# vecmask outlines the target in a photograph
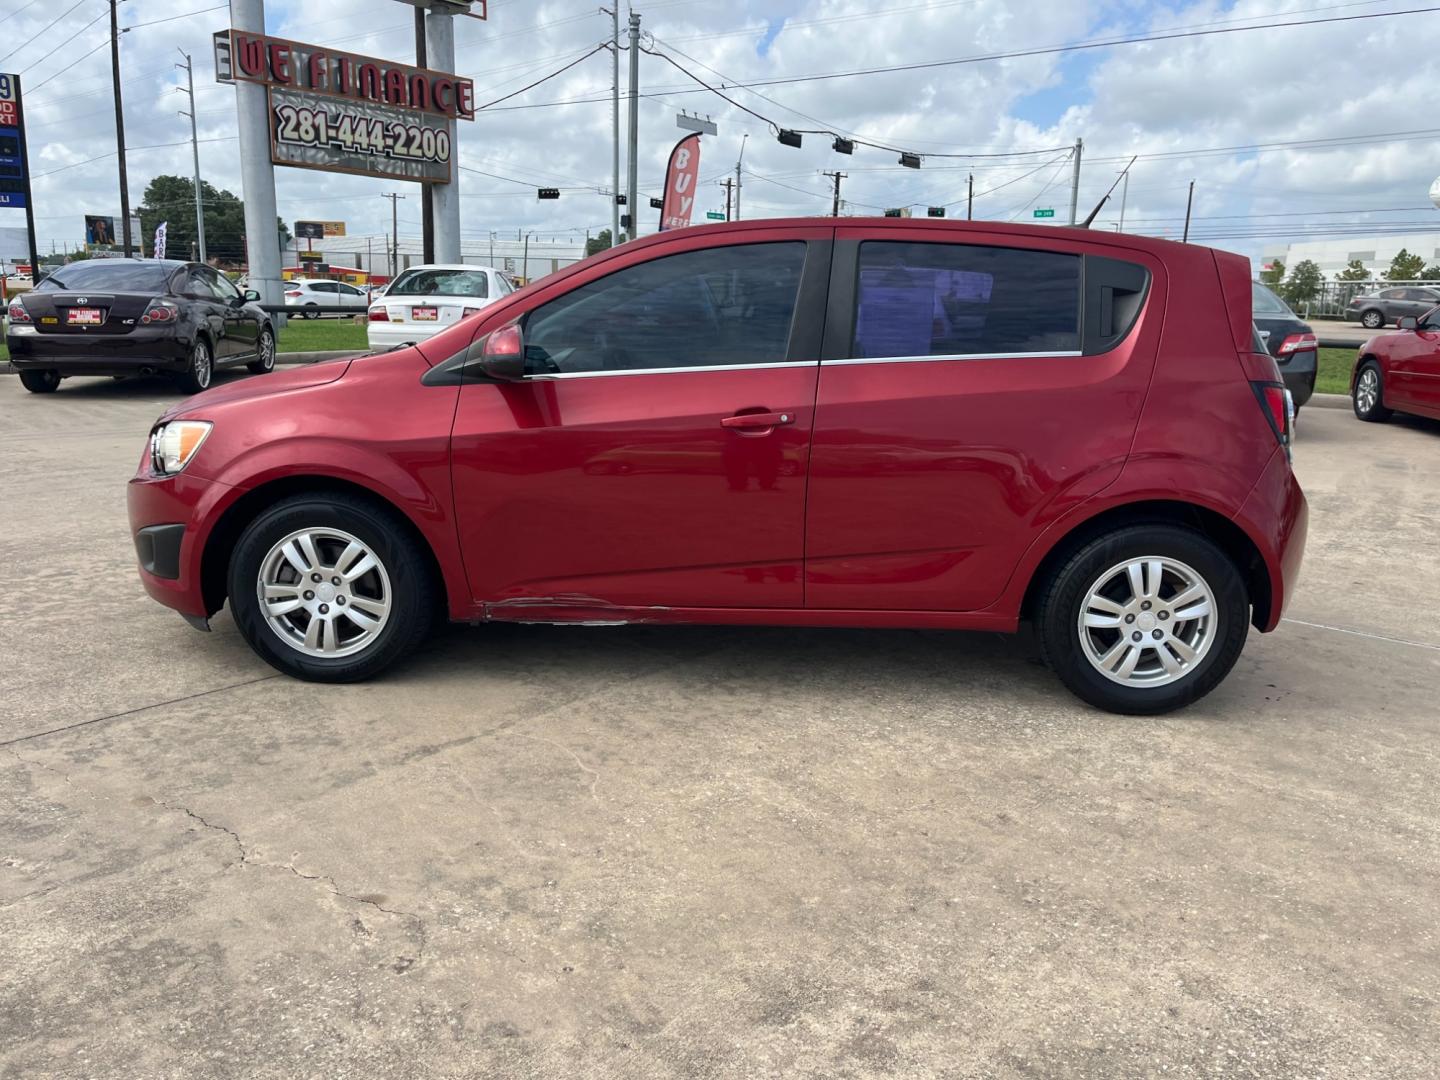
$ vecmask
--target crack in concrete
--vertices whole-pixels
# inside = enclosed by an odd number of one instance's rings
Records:
[[[555,740],[519,732],[509,731],[504,733],[509,736],[538,742],[549,745],[569,755],[580,769],[592,777],[588,790],[591,797],[599,806],[600,801],[596,792],[596,788],[601,775],[595,770],[587,766],[574,751],[567,746]]]

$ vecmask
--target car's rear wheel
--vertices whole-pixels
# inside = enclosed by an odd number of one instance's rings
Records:
[[[1385,324],[1385,319],[1383,314],[1380,310],[1371,308],[1364,311],[1361,317],[1361,322],[1364,327],[1370,329],[1377,329],[1382,328]]]
[[[1249,605],[1246,589],[1231,559],[1206,537],[1185,527],[1157,523],[1124,527],[1092,541],[1059,566],[1045,585],[1038,611],[1037,629],[1044,658],[1072,693],[1096,707],[1118,713],[1147,715],[1167,712],[1198,700],[1221,683],[1239,657],[1249,629]]]
[[[317,305],[311,303],[306,305],[302,311],[303,317],[307,319],[316,319],[320,317],[320,313],[317,309]]]
[[[20,372],[20,379],[23,386],[32,393],[51,393],[57,390],[62,378],[57,370],[25,370]]]
[[[1383,379],[1378,365],[1372,360],[1367,360],[1358,371],[1352,393],[1352,403],[1355,415],[1362,421],[1371,422],[1382,422],[1390,418],[1392,411],[1384,406],[1383,399]]]
[[[198,335],[191,348],[187,369],[180,376],[179,381],[182,388],[189,393],[199,393],[209,388],[213,379],[214,366],[213,353],[207,338]]]
[[[422,551],[393,513],[361,498],[344,495],[300,495],[283,500],[259,516],[243,533],[233,552],[229,572],[229,599],[235,621],[252,648],[268,663],[286,673],[310,681],[349,682],[370,678],[419,645],[434,622],[436,594]]]
[[[276,359],[276,348],[275,337],[270,328],[266,327],[261,330],[257,343],[257,359],[247,364],[247,370],[254,374],[264,374],[273,370]]]

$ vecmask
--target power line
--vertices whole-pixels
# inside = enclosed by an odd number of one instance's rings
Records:
[[[589,51],[558,69],[518,90],[475,108],[476,113],[492,107],[521,94],[569,70],[598,52],[606,50],[610,47],[608,42],[602,42]]]
[[[164,18],[138,23],[122,28],[122,32],[149,26],[156,25],[228,8],[229,4],[225,3],[203,9],[170,16]]]
[[[9,53],[0,58],[0,63],[3,63],[34,42],[40,39],[44,34],[64,20],[70,14],[84,4],[88,0],[78,0],[75,4],[33,36],[27,39]]]

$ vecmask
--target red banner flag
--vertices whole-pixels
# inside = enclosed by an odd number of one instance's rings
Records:
[[[700,160],[700,135],[696,133],[682,138],[673,148],[667,168],[660,225],[660,231],[689,226],[696,193]]]

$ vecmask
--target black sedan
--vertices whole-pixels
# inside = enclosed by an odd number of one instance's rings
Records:
[[[166,373],[176,376],[183,389],[192,393],[207,389],[217,366],[243,363],[254,373],[269,372],[275,364],[276,340],[271,318],[258,306],[259,293],[241,292],[222,275],[202,264],[163,260],[97,259],[65,265],[9,304],[6,340],[11,361],[28,391],[50,393],[69,375],[116,375]]]
[[[1252,287],[1252,319],[1270,354],[1274,357],[1297,410],[1312,398],[1317,376],[1318,360],[1318,341],[1310,326],[1298,318],[1283,300],[1261,283],[1253,282]]]

